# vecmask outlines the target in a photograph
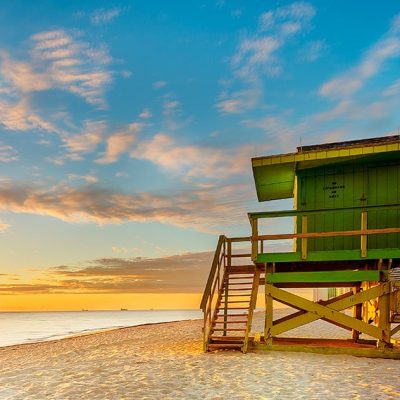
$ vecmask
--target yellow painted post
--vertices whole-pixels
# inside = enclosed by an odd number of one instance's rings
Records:
[[[390,298],[391,294],[389,289],[389,293],[384,294],[378,298],[378,302],[379,314],[378,326],[382,332],[382,340],[378,340],[378,347],[385,347],[390,345],[391,333],[391,329],[390,314],[391,310],[390,305]],[[380,282],[379,285],[388,284],[390,289],[390,282]],[[382,264],[379,267],[380,270],[382,268]]]
[[[264,335],[265,343],[268,347],[272,345],[272,340],[271,331],[273,324],[273,298],[268,294],[266,290],[268,282],[268,281],[267,277],[270,272],[271,268],[270,266],[266,265],[265,274],[265,308],[266,306],[265,320]]]
[[[362,319],[362,304],[357,304],[353,306],[352,312],[353,318],[360,320]],[[355,341],[359,340],[360,332],[354,329],[352,329],[352,339]],[[352,290],[353,294],[356,294],[360,292],[361,290],[360,285],[353,287]]]
[[[301,256],[302,260],[306,260],[307,258],[307,238],[302,238],[301,241]],[[302,226],[302,230],[301,233],[307,233],[307,216],[305,215],[303,215],[301,219]]]
[[[258,252],[258,239],[256,239],[254,238],[258,236],[258,220],[257,218],[253,218],[251,219],[252,235],[252,261],[255,262],[257,258]]]
[[[361,241],[361,257],[365,258],[366,256],[367,258],[367,235],[362,233],[360,241]],[[362,232],[366,232],[368,225],[368,216],[367,211],[362,211],[361,214],[361,230]]]
[[[224,316],[224,321],[223,336],[227,336],[227,325],[228,315],[227,317],[228,311],[228,307],[229,285],[229,271],[231,267],[232,253],[232,244],[231,240],[228,239],[227,244],[227,267],[228,271],[225,271],[224,275],[225,295]]]

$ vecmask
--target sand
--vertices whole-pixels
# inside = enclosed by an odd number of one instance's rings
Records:
[[[183,321],[119,329],[49,342],[14,346],[0,349],[0,399],[164,399],[387,399],[400,398],[400,360],[391,360],[360,358],[347,355],[327,355],[283,352],[253,353],[244,354],[232,351],[222,351],[204,354],[201,348],[201,321]],[[346,337],[346,332],[324,322],[318,321],[309,326],[292,331],[291,336],[319,336],[328,334],[332,337]],[[255,329],[261,330],[263,314],[256,314]]]

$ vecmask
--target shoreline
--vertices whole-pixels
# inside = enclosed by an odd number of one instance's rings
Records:
[[[45,343],[49,343],[62,341],[72,339],[93,335],[126,329],[131,329],[139,327],[172,323],[188,321],[202,321],[202,319],[182,319],[180,320],[167,321],[157,322],[152,322],[134,325],[109,327],[90,330],[88,331],[84,331],[69,335],[51,339],[36,340],[34,341],[19,343],[8,345],[0,346],[0,352],[4,349],[8,349],[14,347],[34,345]]]
[[[88,334],[54,340],[8,346],[0,349],[0,398],[9,400],[90,398],[95,400],[107,398],[174,399],[238,399],[258,400],[267,399],[329,399],[369,398],[390,399],[399,397],[400,381],[395,378],[400,364],[399,360],[361,358],[347,355],[332,355],[286,352],[251,352],[244,354],[238,351],[219,351],[208,353],[202,352],[202,319],[194,319],[171,322],[161,322],[104,330]],[[291,333],[298,336],[323,336],[343,337],[343,330],[317,320],[311,330],[301,329]],[[255,331],[263,328],[263,312],[255,314]]]

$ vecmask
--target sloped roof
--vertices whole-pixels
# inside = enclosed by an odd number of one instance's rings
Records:
[[[296,170],[312,168],[336,163],[340,163],[358,159],[364,159],[384,153],[391,153],[391,156],[400,157],[400,135],[390,136],[375,138],[323,144],[299,147],[297,152],[252,158],[252,165],[258,200],[261,201],[289,198],[293,197],[294,181]]]

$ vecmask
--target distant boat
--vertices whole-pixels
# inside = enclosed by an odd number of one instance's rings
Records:
[[[128,311],[128,309],[126,308],[122,308],[119,310],[124,311]]]
[[[88,309],[83,309],[80,311],[84,312],[88,311]]]

